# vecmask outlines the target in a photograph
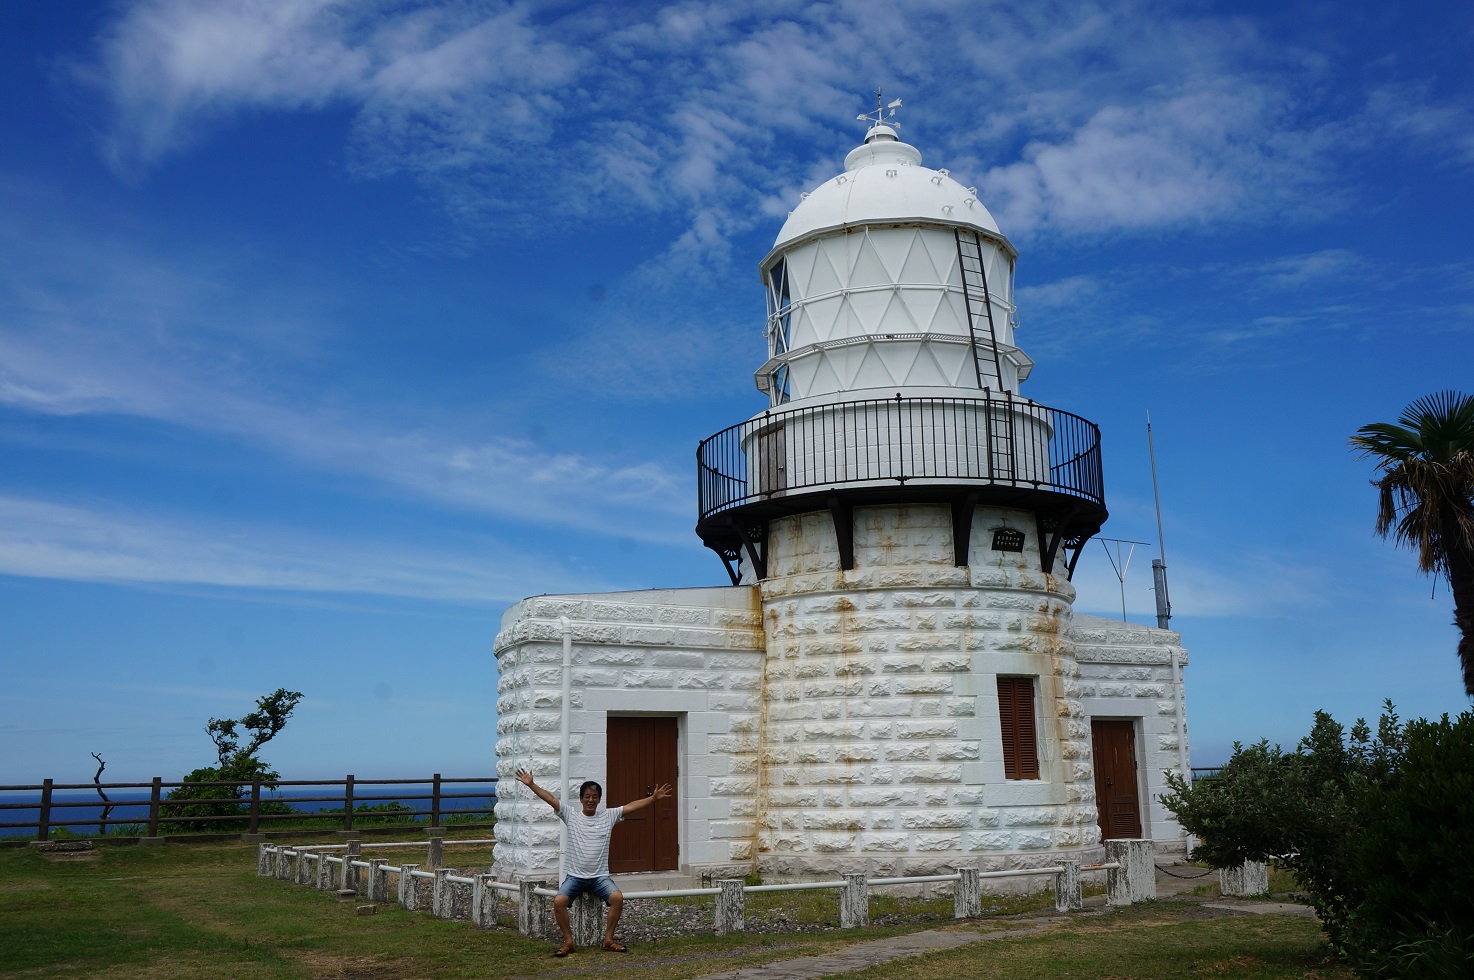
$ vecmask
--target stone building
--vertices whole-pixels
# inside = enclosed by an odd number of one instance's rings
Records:
[[[1030,401],[1018,390],[1035,365],[1015,343],[1014,249],[971,188],[932,168],[879,114],[841,173],[802,197],[759,267],[768,300],[765,359],[755,374],[769,407],[700,444],[697,534],[725,562],[731,586],[528,598],[506,612],[495,646],[499,672],[497,767],[501,777],[495,871],[503,877],[550,877],[558,862],[559,824],[511,775],[526,766],[552,789],[596,778],[616,804],[670,781],[676,794],[616,828],[612,871],[757,871],[769,877],[943,873],[960,865],[995,870],[1098,858],[1103,838],[1151,838],[1162,852],[1183,850],[1183,831],[1157,802],[1165,771],[1187,767],[1181,638],[1170,631],[1075,614],[1070,576],[1083,547],[1106,519],[1098,429],[1086,419]]]

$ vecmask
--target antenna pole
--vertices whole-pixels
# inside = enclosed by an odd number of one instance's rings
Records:
[[[1162,526],[1160,499],[1149,410],[1147,416],[1147,431],[1156,515],[1159,538],[1160,559],[1153,560],[1153,580],[1156,599],[1158,629],[1168,629],[1171,616],[1171,609],[1167,583],[1164,536]]]

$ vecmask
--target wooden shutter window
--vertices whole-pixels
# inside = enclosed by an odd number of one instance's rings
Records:
[[[1039,774],[1034,702],[1034,679],[1030,677],[1000,677],[997,681],[1005,775],[1006,779],[1039,779]]]

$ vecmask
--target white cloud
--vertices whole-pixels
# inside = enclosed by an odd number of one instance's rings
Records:
[[[1025,286],[1017,290],[1017,299],[1020,309],[1049,312],[1072,308],[1095,297],[1102,290],[1102,284],[1092,276],[1077,275],[1034,286]]]
[[[334,0],[281,0],[265,3],[248,0],[222,0],[204,5],[183,0],[156,0],[135,5],[104,34],[98,77],[110,90],[118,112],[118,126],[108,148],[109,157],[120,168],[149,163],[191,141],[194,126],[248,105],[295,109],[319,106],[352,90],[371,66],[365,51],[353,51],[336,35],[342,28]]]
[[[1312,284],[1318,284],[1328,280],[1343,279],[1369,270],[1369,264],[1360,256],[1350,250],[1335,248],[1315,252],[1277,257],[1242,270],[1256,279],[1259,286],[1272,289],[1299,289]]]
[[[239,436],[323,470],[364,475],[426,499],[509,518],[601,531],[617,525],[625,536],[666,543],[688,542],[689,477],[653,462],[597,459],[583,454],[548,452],[526,441],[505,437],[464,438],[448,429],[398,427],[385,418],[275,400],[248,377],[222,370],[208,372],[156,345],[104,331],[57,328],[25,336],[0,330],[0,403],[55,416],[88,413],[124,414]]]
[[[1255,555],[1253,561],[1239,561],[1232,554],[1221,553],[1211,566],[1186,558],[1173,558],[1168,566],[1169,590],[1174,616],[1274,618],[1301,615],[1308,609],[1329,606],[1333,577],[1327,569],[1269,555]],[[1113,618],[1121,615],[1122,587],[1098,541],[1090,541],[1078,564],[1073,582],[1077,590],[1076,609]],[[1156,607],[1151,562],[1156,555],[1155,546],[1138,546],[1125,574],[1125,597],[1127,614],[1142,621],[1154,621]]]
[[[525,593],[529,580],[554,582],[575,592],[590,585],[536,558],[489,546],[476,561],[459,554],[385,546],[235,523],[227,527],[156,520],[147,516],[99,510],[13,496],[0,496],[0,574],[80,581],[208,586],[236,589],[361,594],[495,605],[515,600]]]
[[[501,229],[522,230],[529,199],[547,205],[535,224],[660,211],[688,221],[692,248],[749,227],[776,195],[792,200],[795,175],[827,176],[859,128],[841,134],[878,78],[908,101],[907,122],[932,159],[959,170],[985,150],[994,160],[978,180],[1009,233],[1149,228],[1263,213],[1314,183],[1324,143],[1290,108],[1295,87],[1317,70],[1309,60],[1266,66],[1264,45],[1243,22],[1167,16],[1151,5],[1032,4],[1027,10],[944,2],[897,7],[870,1],[748,5],[682,2],[650,9],[590,8],[567,12],[515,4],[476,8],[432,1],[399,5],[318,0],[142,0],[105,31],[91,79],[115,106],[108,152],[123,167],[146,167],[244,110],[302,111],[339,103],[356,113],[349,157],[363,176],[406,172],[435,188],[449,207],[468,218],[496,213]]]
[[[663,543],[689,544],[690,473],[641,457],[550,451],[508,435],[486,435],[487,426],[467,427],[452,404],[415,412],[394,404],[379,387],[356,394],[342,378],[330,396],[322,388],[349,338],[328,315],[315,312],[322,298],[277,281],[270,302],[259,297],[248,282],[259,270],[243,262],[233,268],[215,268],[217,260],[201,253],[178,259],[140,246],[116,247],[86,224],[72,221],[63,205],[51,210],[48,236],[30,234],[18,190],[0,186],[0,204],[17,204],[0,222],[0,247],[9,257],[6,278],[0,282],[0,404],[47,415],[126,415],[237,437],[321,471],[367,476],[403,493],[483,514],[605,533],[616,526],[622,536]],[[697,334],[689,355],[673,344],[658,348],[666,363],[638,380],[681,377],[685,356],[709,360],[717,356],[705,334]],[[547,377],[566,383],[550,363]],[[615,352],[603,350],[605,369]]]
[[[1426,84],[1405,84],[1380,87],[1369,94],[1367,105],[1367,114],[1395,138],[1409,141],[1417,148],[1431,151],[1448,162],[1460,166],[1474,165],[1474,114],[1466,104],[1437,102],[1430,94]]]
[[[1268,93],[1242,87],[1231,91],[1200,91],[1167,97],[1149,97],[1132,106],[1106,105],[1063,140],[1035,140],[1024,147],[1021,161],[991,169],[981,180],[1000,225],[1024,233],[1043,227],[1086,232],[1196,223],[1223,217],[1259,216],[1302,187],[1307,175],[1303,159],[1279,161]]]

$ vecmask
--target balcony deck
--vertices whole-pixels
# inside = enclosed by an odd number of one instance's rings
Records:
[[[853,568],[849,516],[855,506],[896,503],[946,503],[953,509],[955,561],[965,566],[973,509],[979,505],[1017,508],[1033,512],[1038,520],[1042,568],[1049,572],[1061,547],[1077,556],[1080,546],[1100,529],[1108,515],[1104,501],[1099,429],[1086,419],[1018,397],[984,392],[980,398],[895,397],[771,411],[712,435],[697,448],[699,513],[696,532],[723,560],[735,584],[737,558],[745,552],[761,577],[765,576],[767,523],[778,517],[824,510],[834,515],[842,568]]]

